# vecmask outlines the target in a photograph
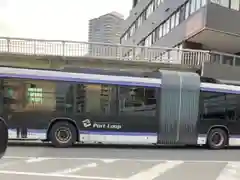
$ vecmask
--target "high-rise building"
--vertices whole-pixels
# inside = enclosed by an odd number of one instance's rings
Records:
[[[97,18],[91,19],[89,22],[89,30],[88,41],[91,42],[114,43],[120,43],[120,37],[122,33],[122,24],[124,20],[124,16],[116,12],[110,12],[112,13],[108,13]]]

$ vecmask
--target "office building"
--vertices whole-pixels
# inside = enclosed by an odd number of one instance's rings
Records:
[[[218,64],[224,64],[236,66],[240,66],[240,56],[235,56],[240,54],[240,21],[237,20],[240,19],[240,4],[239,0],[159,0],[133,0],[133,6],[129,16],[124,22],[123,27],[123,32],[120,40],[122,45],[139,45],[148,47],[153,46],[171,47],[208,50],[212,53],[210,58],[212,62],[221,62]],[[208,74],[210,74],[214,78],[217,73],[217,77],[227,79],[221,75],[228,69],[220,70],[220,66],[214,69],[211,67]],[[236,75],[231,75],[228,79],[240,80]],[[240,72],[240,69],[235,69],[236,72]],[[166,56],[171,58],[171,54]],[[233,73],[233,70],[227,70]],[[229,53],[224,55],[223,53]]]
[[[154,46],[179,47],[194,49],[201,49],[212,50],[234,54],[240,52],[240,21],[237,20],[240,18],[239,5],[240,5],[239,0],[160,0],[133,0],[133,7],[129,17],[125,20],[123,33],[121,37],[121,44],[133,44],[147,46]]]

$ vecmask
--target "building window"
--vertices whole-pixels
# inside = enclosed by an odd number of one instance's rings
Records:
[[[196,11],[201,8],[201,0],[196,0]]]
[[[231,9],[233,9],[239,11],[240,1],[240,0],[231,0]]]
[[[148,47],[152,45],[152,34],[151,34],[146,38],[145,42],[145,46],[147,46]]]
[[[138,19],[138,24],[137,22],[138,26],[139,27],[142,25],[143,21],[143,16],[141,14]]]
[[[166,24],[167,20],[163,25],[163,35],[164,37],[167,33],[167,22]]]
[[[174,13],[171,17],[171,28],[172,30],[175,26],[176,15]]]
[[[161,6],[159,5],[162,4],[164,0],[156,0],[157,2],[157,6]]]
[[[153,37],[154,35],[153,39],[153,43],[154,43],[158,40],[159,36],[159,26],[154,32]]]
[[[163,35],[163,26],[161,24],[159,27],[159,35],[158,33],[159,36],[159,40]]]
[[[230,0],[222,0],[221,4],[224,8],[225,7],[229,8],[230,2]]]
[[[185,18],[186,20],[189,16],[190,12],[190,5],[189,1],[186,5],[185,10]]]
[[[202,7],[206,5],[207,4],[207,0],[201,0],[201,5]]]
[[[139,26],[139,18],[137,18],[136,22],[135,20],[135,24],[136,30]]]
[[[125,34],[124,39],[124,40],[128,40],[128,34],[129,33]]]
[[[154,9],[154,6],[153,1],[148,7],[146,13],[146,19],[151,15]]]
[[[180,15],[179,19],[180,23],[185,20],[185,6],[181,7],[180,11]]]
[[[133,27],[130,28],[130,37],[133,36],[134,32],[135,34],[135,24],[131,26]]]
[[[191,0],[190,13],[191,14],[193,14],[196,10],[196,0]]]
[[[224,7],[225,7],[229,8],[230,2],[230,0],[212,0],[212,2],[220,5]]]
[[[179,10],[176,14],[176,16],[175,25],[178,26],[179,24],[180,13]]]
[[[170,31],[170,19],[168,19],[165,24],[166,31],[165,34],[169,33]]]

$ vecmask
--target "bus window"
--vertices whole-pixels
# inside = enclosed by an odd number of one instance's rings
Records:
[[[86,113],[102,114],[106,114],[106,115],[110,114],[114,114],[116,111],[116,86],[111,85],[93,84],[85,84],[84,93],[84,109]]]
[[[201,93],[202,111],[202,117],[205,118],[217,118],[224,119],[225,117],[225,102],[226,98],[225,93],[213,92],[208,92],[202,91]]]
[[[226,110],[226,114],[228,118],[228,119],[233,120],[239,120],[239,116],[240,104],[240,95],[238,94],[226,94],[226,104],[225,102]]]
[[[143,113],[146,115],[155,116],[156,106],[156,99],[155,88],[134,87],[125,86],[121,86],[120,89],[119,94],[120,112],[123,113],[132,113],[136,114]]]
[[[225,119],[226,117],[230,119],[235,119],[238,111],[240,99],[239,98],[240,96],[236,94],[232,94],[216,92],[201,92],[201,100],[203,104],[202,109],[203,117],[206,118],[216,118]]]

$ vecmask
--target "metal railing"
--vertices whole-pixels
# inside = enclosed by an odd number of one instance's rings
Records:
[[[192,66],[201,66],[203,62],[207,62],[210,61],[210,55],[208,51],[185,49],[158,47],[131,46],[127,46],[118,44],[113,44],[81,42],[70,41],[52,40],[26,39],[20,38],[16,38],[0,37],[0,54],[10,54],[36,56],[52,56],[71,57],[75,57],[81,59],[80,57],[97,58],[101,59],[116,60],[127,61],[148,62],[157,63],[180,64]]]
[[[193,67],[201,67],[203,63],[207,62],[217,64],[225,64],[235,66],[240,66],[240,56],[236,55],[213,51],[196,50],[160,47],[129,46],[117,44],[95,43],[70,41],[54,40],[25,39],[21,38],[16,38],[0,37],[0,54],[8,54],[36,56],[50,56],[73,57],[79,58],[82,57],[95,58],[113,60],[145,62],[159,63],[178,64],[187,65]]]
[[[224,53],[215,51],[211,51],[210,54],[210,60],[209,62],[213,64],[222,64],[234,66],[240,66],[240,57],[239,55]]]

